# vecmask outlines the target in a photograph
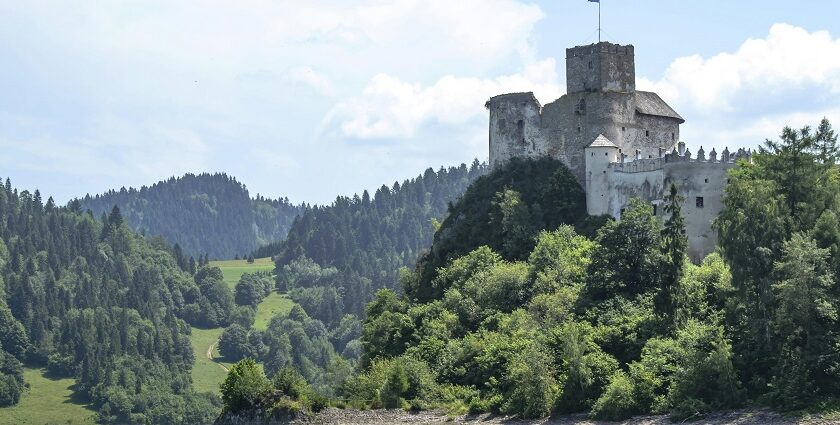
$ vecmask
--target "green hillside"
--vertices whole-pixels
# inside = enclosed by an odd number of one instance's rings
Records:
[[[24,368],[24,380],[29,384],[29,388],[23,395],[19,403],[12,407],[0,408],[0,425],[32,425],[55,424],[70,424],[77,425],[94,423],[95,412],[87,407],[86,404],[76,398],[73,389],[75,382],[72,378],[57,378],[47,377],[46,369],[32,368]]]
[[[172,245],[178,244],[187,259],[191,256],[198,260],[199,256],[206,254],[211,258],[231,258],[245,255],[259,246],[283,239],[302,206],[292,205],[286,198],[268,199],[258,195],[252,198],[246,187],[235,179],[224,174],[204,174],[188,174],[177,178],[173,177],[148,187],[114,190],[98,195],[88,195],[80,200],[83,209],[90,209],[96,217],[109,212],[115,205],[119,207],[129,225],[136,230],[150,236],[161,236]]]

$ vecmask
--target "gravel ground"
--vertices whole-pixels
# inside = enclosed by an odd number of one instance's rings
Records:
[[[526,425],[603,425],[614,424],[637,425],[674,425],[667,416],[640,416],[621,422],[607,422],[590,420],[583,414],[562,416],[532,420],[524,420],[511,417],[487,415],[487,414],[450,417],[441,411],[408,412],[401,410],[344,410],[331,408],[311,416],[269,420],[264,418],[224,417],[218,419],[215,425],[272,425],[312,425],[316,424],[331,425],[371,425],[404,424],[422,425],[431,424],[458,424],[487,425],[495,424]],[[697,425],[721,425],[725,424],[748,425],[817,425],[840,424],[840,417],[836,418],[811,417],[807,418],[786,417],[778,413],[761,409],[745,409],[741,410],[713,413],[697,420],[680,422]]]
[[[586,425],[616,424],[616,422],[606,422],[589,420],[585,415],[570,415],[534,420],[522,420],[514,418],[485,415],[474,415],[449,418],[441,411],[427,411],[414,413],[397,410],[350,410],[328,409],[301,423],[314,424],[344,425],[417,424],[440,424],[444,423],[481,425],[486,424],[539,425],[569,425],[573,424]],[[726,424],[749,425],[757,424],[780,425],[791,425],[795,424],[808,425],[840,424],[840,419],[812,418],[790,418],[771,411],[750,409],[710,414],[698,420],[685,422],[697,425],[719,425]],[[628,425],[674,425],[666,416],[642,416],[619,423]]]

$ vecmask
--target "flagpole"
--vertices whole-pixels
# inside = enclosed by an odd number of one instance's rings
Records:
[[[598,41],[600,44],[601,40],[601,4],[600,0],[598,2]]]

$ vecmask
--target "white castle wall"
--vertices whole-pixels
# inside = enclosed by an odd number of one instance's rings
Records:
[[[663,220],[667,218],[662,207],[663,201],[670,188],[671,182],[677,186],[678,194],[684,199],[681,205],[688,242],[688,256],[696,263],[715,249],[717,238],[711,224],[723,208],[723,197],[728,180],[727,171],[735,166],[734,158],[724,162],[703,159],[695,160],[680,155],[670,155],[662,158],[642,159],[622,163],[618,162],[610,163],[605,174],[606,183],[588,186],[587,200],[602,209],[589,212],[607,214],[619,220],[623,208],[635,197],[643,199],[656,206],[656,215]],[[702,198],[702,206],[698,206],[698,198]]]

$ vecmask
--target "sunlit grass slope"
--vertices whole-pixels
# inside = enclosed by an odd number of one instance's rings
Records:
[[[254,263],[250,264],[245,260],[233,260],[211,261],[209,265],[219,267],[222,271],[225,282],[226,282],[232,290],[236,284],[244,273],[252,273],[258,271],[272,271],[274,268],[274,264],[270,257],[255,259]]]
[[[0,424],[4,425],[51,424],[94,424],[94,412],[86,407],[84,403],[74,399],[74,393],[71,387],[76,383],[72,378],[52,379],[44,375],[45,370],[37,368],[24,368],[24,380],[30,385],[29,390],[23,394],[19,403],[12,407],[0,408]]]

